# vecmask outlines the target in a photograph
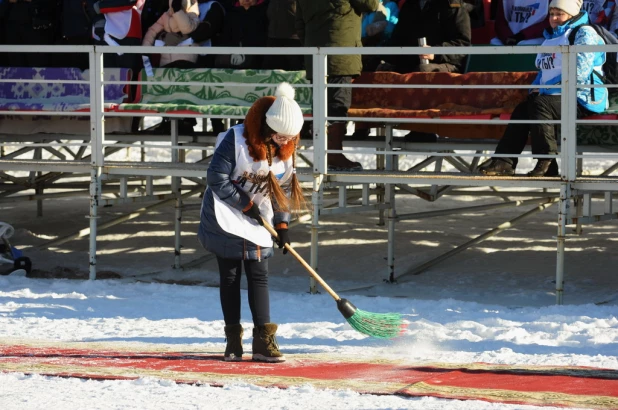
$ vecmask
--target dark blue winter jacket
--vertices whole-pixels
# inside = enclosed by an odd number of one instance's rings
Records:
[[[259,246],[243,238],[224,231],[217,222],[214,206],[213,190],[219,198],[229,206],[242,211],[250,203],[250,198],[233,184],[230,177],[236,167],[235,152],[235,137],[233,129],[230,129],[216,149],[209,167],[207,177],[208,186],[203,197],[198,234],[198,239],[205,249],[223,258],[249,260],[266,259],[274,254],[272,246],[267,248]],[[273,224],[289,223],[291,214],[282,212],[275,212]]]

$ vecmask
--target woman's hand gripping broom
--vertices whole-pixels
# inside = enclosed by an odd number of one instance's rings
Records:
[[[294,256],[309,273],[336,301],[338,309],[350,325],[356,330],[362,333],[373,337],[389,339],[399,336],[405,330],[406,326],[400,313],[377,313],[367,312],[357,308],[349,300],[340,298],[332,289],[289,244],[285,244],[285,248]],[[263,225],[274,238],[278,238],[277,231],[262,218]]]

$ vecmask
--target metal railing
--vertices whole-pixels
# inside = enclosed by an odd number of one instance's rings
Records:
[[[607,51],[618,52],[618,46],[559,46],[451,47],[432,48],[433,53],[465,55],[563,53],[562,84],[545,88],[561,88],[561,119],[543,123],[561,125],[561,149],[558,155],[545,156],[526,154],[508,156],[524,158],[537,157],[560,158],[561,180],[551,184],[531,178],[519,178],[501,182],[506,186],[523,188],[532,187],[547,187],[560,188],[557,245],[556,292],[557,303],[562,303],[566,222],[572,190],[581,189],[585,185],[578,185],[577,161],[582,159],[576,140],[576,125],[584,123],[590,125],[614,125],[614,120],[578,120],[576,94],[578,87],[594,88],[599,86],[578,86],[576,82],[576,61],[578,52]],[[351,118],[329,117],[327,110],[327,88],[345,86],[327,84],[327,56],[332,55],[369,55],[422,54],[427,52],[427,48],[417,47],[362,48],[213,48],[206,50],[211,54],[300,54],[312,56],[313,81],[311,85],[313,96],[313,149],[314,157],[312,173],[313,183],[312,205],[314,209],[312,221],[311,267],[317,270],[317,235],[323,185],[328,173],[326,156],[337,151],[327,149],[326,130],[328,120],[347,120]],[[132,112],[105,112],[103,87],[108,83],[104,79],[103,54],[108,53],[121,53],[156,54],[162,51],[159,47],[76,46],[72,47],[0,46],[0,52],[88,53],[90,71],[90,113],[81,113],[90,117],[91,178],[90,187],[90,277],[94,280],[96,273],[96,230],[97,208],[101,190],[101,173],[106,163],[104,152],[106,146],[105,117],[132,117],[149,115]],[[387,201],[391,207],[389,213],[389,240],[394,237],[394,186],[404,180],[376,172],[371,175],[336,175],[338,183],[384,183]],[[448,119],[354,117],[352,121],[391,124],[459,123],[485,125],[497,125],[511,123],[533,123],[537,121]],[[367,151],[372,154],[378,153],[386,157],[387,171],[393,171],[398,156],[405,155],[439,156],[445,153],[411,149],[391,150],[387,146]],[[480,89],[505,88],[519,89],[532,87],[527,85],[450,86],[446,85],[389,85],[393,88],[476,88]],[[445,178],[442,182],[452,185],[494,185],[495,181],[484,181],[480,175],[464,175],[453,178]],[[0,111],[0,115],[62,115],[73,116],[77,113],[16,111]],[[200,54],[205,51],[197,47],[165,48],[165,53]],[[618,190],[618,178],[596,185],[597,189]],[[171,131],[172,159],[178,159],[178,150],[187,148],[179,145]],[[151,115],[174,118],[199,117],[203,115],[157,113]],[[389,87],[384,85],[351,84],[344,87],[357,88]],[[168,169],[161,167],[154,170],[150,175],[170,176]],[[177,193],[177,210],[181,203],[180,188],[177,180],[171,183]],[[389,247],[388,261],[389,269],[394,269],[394,254]],[[457,155],[473,157],[488,156],[484,153],[465,153]],[[615,157],[614,153],[602,153],[596,157]],[[232,83],[217,83],[218,86],[237,86]],[[209,115],[208,118],[231,118],[227,116]],[[44,80],[59,83],[70,82],[65,80]],[[8,80],[0,78],[0,82],[17,82],[13,79]],[[176,178],[183,176],[181,172],[172,175]],[[6,170],[7,164],[1,164],[0,169]],[[181,248],[177,240],[177,252]],[[127,166],[126,173],[132,170]]]
[[[329,120],[352,120],[347,118],[329,116],[327,112],[326,95],[327,89],[333,87],[362,88],[375,88],[442,89],[446,88],[461,89],[526,89],[532,87],[527,85],[455,85],[423,84],[354,84],[344,85],[327,83],[327,55],[373,55],[418,54],[427,52],[423,47],[342,48],[336,47],[315,48],[229,48],[213,47],[208,49],[208,54],[245,54],[256,55],[269,54],[282,55],[287,54],[312,55],[313,83],[306,85],[295,85],[295,87],[311,87],[313,92],[313,114],[308,120],[313,120],[313,150],[314,154],[313,173],[327,175],[326,154],[342,151],[326,150],[326,125]],[[562,99],[561,119],[543,123],[561,125],[561,150],[559,155],[534,155],[535,158],[559,158],[561,162],[561,179],[567,181],[577,181],[577,159],[584,157],[578,151],[575,132],[577,124],[605,125],[614,123],[607,120],[579,120],[576,115],[576,57],[578,52],[605,51],[618,51],[618,45],[604,46],[498,46],[476,47],[436,47],[433,51],[441,54],[496,55],[520,55],[541,53],[563,53],[562,84],[544,88],[560,88]],[[105,161],[103,150],[107,146],[104,123],[105,117],[134,117],[142,114],[132,112],[104,111],[104,98],[103,87],[107,84],[141,84],[147,81],[104,81],[103,55],[107,53],[124,53],[155,54],[161,52],[161,47],[119,46],[0,46],[0,52],[89,53],[90,81],[68,80],[23,80],[32,83],[61,83],[90,84],[90,112],[24,111],[0,111],[0,115],[90,116],[90,130],[91,166],[104,167]],[[463,119],[354,117],[352,121],[388,124],[452,124],[495,125],[514,123],[534,123],[539,121],[525,120],[520,121],[493,119],[485,120]],[[445,155],[437,152],[407,150],[385,151],[381,149],[380,155]],[[205,51],[198,47],[167,47],[165,53],[200,54]],[[160,113],[156,116],[172,118],[204,117],[198,114],[172,114]],[[241,116],[209,115],[209,118],[230,118],[241,119]],[[464,153],[463,157],[474,157],[487,156],[482,153]],[[233,87],[248,84],[216,83],[217,86]],[[507,155],[512,157],[531,158],[532,154],[523,153],[519,155]],[[614,157],[612,153],[597,154],[597,158]],[[364,149],[358,153],[376,154],[376,150]],[[0,82],[16,82],[16,80],[0,78]],[[172,150],[181,148],[173,145]],[[578,87],[599,87],[594,85]],[[163,86],[169,82],[159,82]]]

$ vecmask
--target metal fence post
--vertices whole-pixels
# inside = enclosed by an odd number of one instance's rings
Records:
[[[318,49],[317,53],[313,54],[312,62],[313,66],[313,107],[312,111],[313,121],[313,144],[314,150],[313,173],[312,208],[311,249],[310,263],[312,268],[319,273],[318,262],[318,241],[319,219],[319,210],[322,204],[323,188],[322,182],[323,176],[327,171],[326,166],[326,157],[327,137],[326,133],[327,99],[327,75],[326,71],[327,65],[327,55],[322,53],[322,49]],[[316,281],[310,277],[310,293],[317,293]]]
[[[182,210],[181,185],[181,177],[172,177],[171,184],[172,193],[176,196],[175,207],[174,230],[174,245],[175,249],[174,254],[174,260],[173,269],[181,269],[181,230]],[[175,165],[180,162],[180,155],[179,142],[178,119],[172,118],[170,122],[171,124],[171,143],[172,147],[171,152],[171,162]]]
[[[561,90],[562,94],[561,115],[561,133],[559,137],[561,138],[561,167],[562,171],[561,176],[563,180],[572,181],[576,179],[577,166],[576,161],[576,143],[577,93],[577,53],[569,51],[569,46],[562,46],[563,60],[566,54],[568,64],[562,64],[562,86]]]
[[[103,57],[103,53],[96,50],[96,45],[93,51],[89,52],[90,68],[90,111],[91,133],[91,165],[97,167],[103,166],[104,121],[103,106],[104,108]]]
[[[557,255],[555,287],[556,289],[556,304],[561,305],[563,304],[564,283],[564,265],[566,242],[566,222],[568,217],[571,193],[570,184],[565,182],[566,183],[561,184],[560,192],[558,218],[557,237]]]
[[[562,67],[561,108],[561,132],[559,137],[561,141],[561,177],[563,181],[575,181],[577,172],[576,149],[577,87],[577,52],[571,52],[569,46],[562,46],[563,61],[568,61]],[[556,275],[556,303],[559,305],[563,304],[564,278],[564,264],[566,244],[566,222],[569,213],[570,187],[569,183],[562,183],[560,190],[557,236]]]
[[[93,167],[91,171],[90,192],[90,204],[89,223],[90,227],[89,244],[89,280],[96,280],[97,250],[97,245],[96,241],[97,233],[98,203],[100,198],[101,190],[100,180],[101,172],[101,167]]]
[[[104,117],[103,112],[104,103],[103,62],[103,53],[99,52],[94,48],[89,52],[90,82],[90,90],[91,156],[91,161],[90,202],[89,223],[90,227],[89,242],[89,280],[96,280],[97,250],[97,245],[96,241],[97,233],[98,205],[101,192],[100,179],[103,162]]]

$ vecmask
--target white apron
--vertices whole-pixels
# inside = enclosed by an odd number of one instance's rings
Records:
[[[235,138],[235,148],[236,166],[230,177],[237,188],[248,194],[251,199],[258,207],[263,218],[272,225],[274,215],[271,202],[267,190],[267,181],[269,169],[267,160],[254,162],[248,151],[246,141],[243,135],[244,127],[242,124],[233,127]],[[263,227],[258,224],[255,220],[244,215],[242,211],[231,207],[223,201],[213,191],[215,214],[219,225],[224,231],[243,238],[263,247],[271,247],[273,243],[271,234]],[[281,185],[289,181],[293,173],[292,158],[282,162],[278,157],[274,157],[271,169]],[[217,140],[216,148],[222,140],[223,132]]]
[[[548,84],[556,84],[556,78],[560,78],[562,74],[562,53],[539,53],[537,55],[535,63],[541,74],[539,86],[541,86]],[[568,29],[564,34],[558,37],[547,39],[543,42],[542,46],[553,46],[568,45],[569,43],[568,37],[572,29]],[[561,90],[557,88],[548,90],[550,94],[559,95],[561,94]]]

